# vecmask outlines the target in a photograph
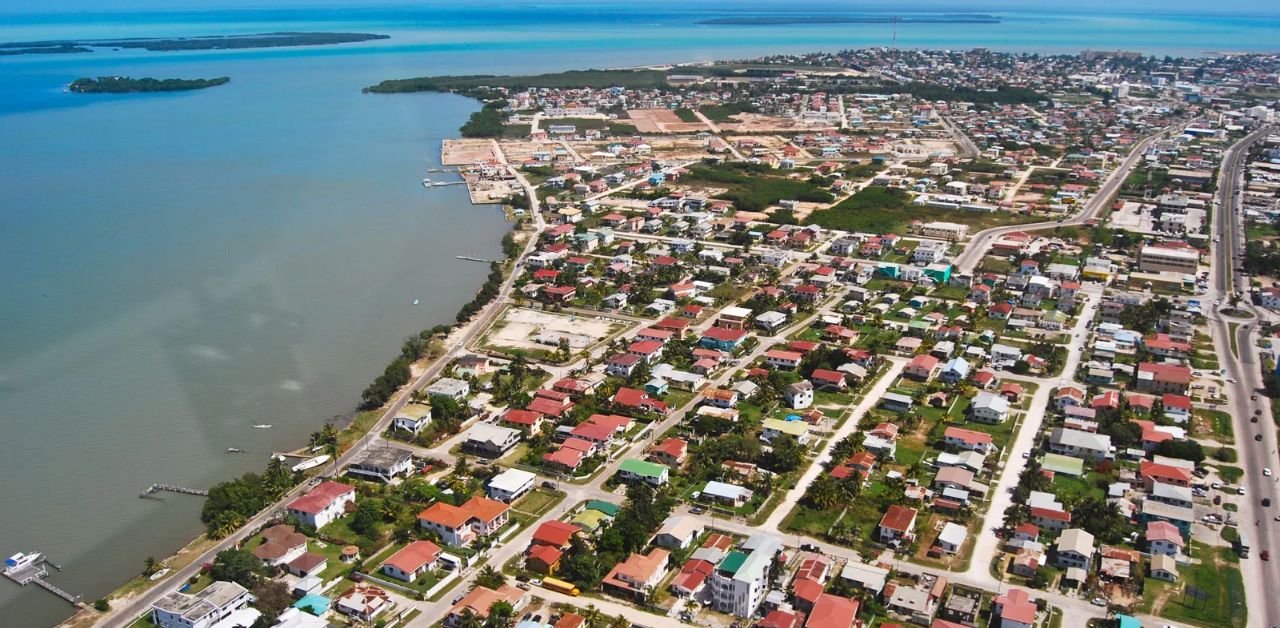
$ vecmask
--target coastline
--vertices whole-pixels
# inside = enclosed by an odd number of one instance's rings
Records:
[[[189,550],[195,551],[204,546],[209,541],[203,537],[197,537],[173,555],[176,557],[181,557]],[[676,64],[667,64],[655,66],[632,66],[637,69],[654,68],[669,68],[675,65],[684,65],[678,63]],[[344,418],[344,422],[354,420],[358,415],[357,411],[347,414]],[[131,579],[119,588],[124,589],[128,588],[132,581]],[[690,65],[706,62],[696,62],[689,62]],[[630,69],[632,68],[620,67],[619,69]],[[430,365],[429,361],[423,365]],[[508,208],[504,207],[504,211]]]
[[[195,561],[229,540],[242,535],[246,538],[262,527],[253,525],[254,521],[269,517],[276,508],[273,503],[257,513],[231,535],[221,539],[213,539],[205,532],[201,532],[181,547],[157,562],[158,566],[169,570],[168,576],[154,581],[140,573],[127,579],[100,598],[109,602],[110,607],[106,614],[95,610],[92,602],[86,602],[73,614],[55,625],[67,628],[86,628],[93,626],[154,588],[176,585],[179,571],[192,567]],[[472,206],[498,205],[510,227],[500,238],[503,250],[502,257],[490,264],[494,271],[473,292],[473,298],[461,307],[453,322],[440,323],[421,332],[438,336],[443,327],[448,330],[442,338],[437,338],[444,347],[465,348],[466,340],[459,337],[472,325],[490,315],[502,301],[494,294],[486,296],[496,274],[500,284],[512,276],[513,262],[522,252],[527,242],[536,241],[536,233],[523,233],[524,222],[505,203],[479,202],[469,195]],[[343,456],[380,428],[379,424],[388,420],[398,407],[407,402],[413,391],[439,373],[432,373],[451,362],[451,349],[438,352],[431,351],[411,363],[409,381],[397,387],[387,400],[376,407],[368,408],[357,406],[325,422],[336,426],[339,445],[338,455]],[[291,494],[307,487],[309,478],[326,477],[325,465],[306,475],[290,489]],[[131,625],[138,617],[125,617],[123,626]],[[372,416],[377,420],[367,423],[360,421],[363,416]],[[293,451],[305,451],[305,443]]]

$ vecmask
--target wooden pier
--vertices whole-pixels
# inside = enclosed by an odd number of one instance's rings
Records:
[[[485,263],[490,264],[494,262],[494,260],[485,259],[471,256],[458,255],[456,258],[461,260],[477,262]]]
[[[59,571],[62,569],[58,566],[41,559],[40,561],[19,569],[8,569],[4,571],[4,575],[18,584],[25,587],[30,584],[34,584],[78,607],[83,606],[80,596],[72,594],[47,581],[48,572],[45,567],[46,563]]]
[[[159,498],[154,496],[157,492],[169,492],[192,495],[203,496],[209,496],[209,490],[188,488],[157,483],[152,485],[139,496],[142,498]]]

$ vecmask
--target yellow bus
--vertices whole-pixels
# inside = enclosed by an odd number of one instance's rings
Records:
[[[542,580],[542,586],[548,589],[572,596],[580,596],[580,589],[572,583],[555,578],[547,577]]]

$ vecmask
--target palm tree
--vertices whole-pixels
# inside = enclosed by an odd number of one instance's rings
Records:
[[[461,620],[459,624],[459,628],[484,628],[485,624],[484,620],[477,615],[470,609],[465,609],[461,616]]]
[[[222,539],[234,533],[244,523],[244,516],[239,513],[231,511],[222,511],[213,522],[209,530],[209,536],[215,539]]]
[[[157,572],[157,561],[153,557],[149,556],[144,560],[144,567],[143,576],[150,576]]]
[[[481,586],[492,589],[500,587],[505,581],[505,577],[500,573],[491,565],[486,565],[479,573],[476,578],[476,582]]]
[[[599,609],[593,604],[588,604],[584,610],[583,615],[586,623],[589,628],[600,628],[600,626],[603,615]]]

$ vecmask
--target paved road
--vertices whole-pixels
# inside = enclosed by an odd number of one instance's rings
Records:
[[[839,442],[857,429],[862,419],[880,400],[900,374],[908,361],[900,358],[890,358],[885,372],[874,386],[866,392],[863,401],[854,408],[851,416],[846,419],[844,424],[829,438],[823,451],[816,455],[796,484],[786,495],[780,505],[759,528],[767,531],[776,532],[779,526],[791,510],[790,505],[798,503],[810,486],[821,474],[826,472],[823,464],[830,459],[830,453]]]
[[[978,531],[969,568],[964,573],[968,577],[980,582],[984,578],[994,585],[997,581],[989,574],[989,566],[999,550],[1001,539],[994,534],[1003,527],[1004,513],[1012,503],[1012,491],[1028,461],[1022,456],[1033,449],[1036,438],[1040,432],[1050,404],[1052,389],[1072,383],[1082,357],[1084,341],[1079,340],[1069,343],[1069,352],[1060,378],[1055,381],[1045,378],[1032,378],[1003,373],[1000,378],[1013,381],[1022,380],[1035,382],[1038,386],[1016,438],[1007,448],[1005,465],[995,485],[990,491],[991,499],[982,524]],[[1082,339],[1096,312],[1102,290],[1101,285],[1089,284],[1084,292],[1086,299],[1071,335]]]
[[[1277,440],[1275,427],[1271,422],[1270,401],[1262,390],[1260,366],[1252,338],[1257,323],[1240,319],[1229,319],[1214,312],[1210,314],[1209,321],[1217,353],[1228,377],[1236,380],[1225,384],[1228,409],[1234,419],[1236,446],[1245,473],[1242,483],[1247,492],[1241,504],[1240,531],[1254,545],[1250,557],[1241,561],[1249,609],[1249,626],[1274,626],[1280,623],[1280,600],[1272,590],[1272,584],[1280,581],[1280,569],[1275,562],[1263,562],[1260,557],[1261,551],[1279,548],[1273,543],[1280,538],[1280,522],[1273,521],[1280,503],[1275,478],[1263,476],[1263,468],[1280,468],[1276,454]],[[1248,145],[1267,134],[1265,127],[1236,143],[1225,153],[1219,175],[1218,204],[1214,217],[1213,233],[1220,240],[1215,247],[1211,294],[1226,303],[1232,291],[1248,284],[1235,272],[1235,256],[1244,250],[1243,219],[1238,215],[1241,172]],[[1239,355],[1231,353],[1230,322],[1238,322],[1236,339]],[[1253,424],[1254,410],[1262,411],[1258,422]],[[1261,506],[1264,498],[1271,499],[1272,507]],[[1241,307],[1252,310],[1245,299]],[[1256,435],[1263,437],[1260,442],[1254,440]],[[1249,519],[1255,519],[1255,525],[1248,524]]]
[[[1080,212],[1061,221],[1051,221],[991,228],[977,233],[971,239],[965,251],[956,257],[955,264],[958,271],[964,273],[971,273],[981,260],[990,246],[998,237],[1019,231],[1048,228],[1060,225],[1075,225],[1082,224],[1096,216],[1098,212],[1110,202],[1130,172],[1142,158],[1149,146],[1157,140],[1168,135],[1173,130],[1168,130],[1148,137],[1136,143],[1124,160],[1116,167],[1104,182],[1096,194],[1091,197]]]
[[[954,126],[953,122],[945,116],[939,116],[942,125],[954,138],[961,148],[961,152],[960,156],[963,158],[974,158],[980,155],[979,149],[969,136]]]

